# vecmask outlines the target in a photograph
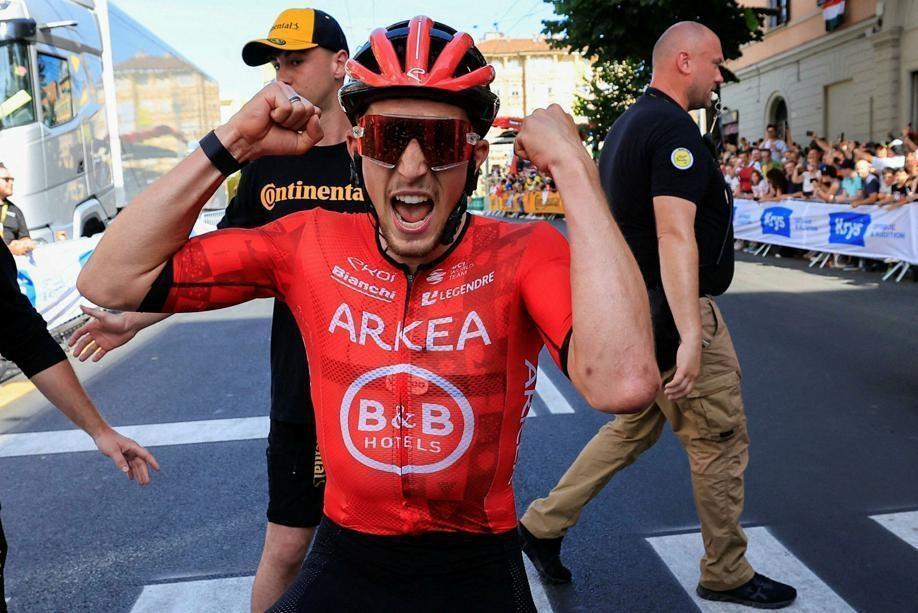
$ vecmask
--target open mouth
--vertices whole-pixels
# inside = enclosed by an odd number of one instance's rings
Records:
[[[427,195],[419,194],[399,194],[390,199],[394,220],[399,229],[408,233],[419,233],[424,231],[428,225],[432,217],[434,209],[434,203]]]

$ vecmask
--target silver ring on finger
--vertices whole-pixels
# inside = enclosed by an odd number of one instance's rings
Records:
[[[294,95],[289,98],[289,102],[293,103],[298,102],[302,102],[302,98],[298,95]]]

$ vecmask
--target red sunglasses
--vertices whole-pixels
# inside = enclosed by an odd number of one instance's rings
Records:
[[[357,153],[389,169],[394,169],[410,142],[417,141],[431,170],[442,171],[459,165],[470,160],[475,146],[480,140],[480,136],[473,131],[469,121],[452,118],[426,118],[389,115],[364,115],[358,121],[358,125],[351,129],[357,139]]]

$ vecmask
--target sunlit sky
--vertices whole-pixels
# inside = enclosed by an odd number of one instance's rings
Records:
[[[485,32],[497,30],[513,37],[530,37],[541,32],[541,20],[553,17],[552,4],[543,0],[459,0],[451,2],[422,2],[411,0],[357,0],[319,1],[305,4],[274,0],[110,0],[116,5],[219,82],[222,98],[247,99],[262,86],[260,69],[246,66],[241,59],[241,49],[248,40],[265,37],[278,14],[286,9],[308,6],[322,10],[334,16],[343,28],[352,51],[365,42],[371,29],[423,14],[467,32],[477,40],[483,37]]]

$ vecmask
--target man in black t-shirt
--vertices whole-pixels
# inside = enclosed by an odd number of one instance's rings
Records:
[[[252,66],[273,63],[278,80],[291,86],[302,97],[322,109],[320,122],[325,138],[300,157],[264,157],[243,168],[236,193],[217,228],[261,226],[293,212],[319,207],[344,213],[367,212],[363,190],[353,184],[352,163],[344,141],[351,126],[336,97],[343,82],[348,49],[343,31],[330,15],[315,9],[290,9],[279,14],[267,38],[249,42],[242,50],[243,61]],[[267,453],[269,496],[265,545],[253,586],[252,611],[264,611],[279,598],[298,573],[322,513],[324,481],[321,460],[317,458],[315,426],[309,388],[307,358],[298,327],[287,305],[275,300],[271,336],[271,423]],[[83,308],[96,319],[74,333],[70,342],[81,359],[99,359],[108,351],[127,342],[141,329],[164,319],[169,315],[133,313],[118,315]]]
[[[142,485],[149,483],[148,465],[158,471],[159,467],[153,455],[134,441],[119,434],[106,422],[80,383],[65,354],[49,333],[45,321],[19,289],[16,263],[6,245],[0,247],[0,354],[16,364],[42,394],[75,424],[91,436],[99,451],[111,458],[121,472]],[[0,613],[6,613],[7,608],[4,593],[4,574],[8,548],[0,520]]]
[[[13,193],[14,178],[11,171],[0,161],[0,229],[3,235],[3,241],[14,255],[24,255],[30,252],[35,246],[31,239],[26,221],[23,212],[9,198]]]
[[[648,289],[658,365],[665,385],[651,406],[640,413],[621,415],[600,429],[547,497],[533,502],[520,521],[524,548],[546,581],[567,582],[572,576],[559,560],[562,537],[577,521],[583,507],[606,485],[615,473],[629,465],[657,441],[667,421],[688,453],[695,499],[705,547],[697,593],[702,598],[768,608],[786,607],[797,596],[794,589],[756,573],[745,558],[747,541],[739,522],[744,496],[743,478],[748,458],[748,437],[740,387],[741,370],[724,320],[711,296],[724,293],[731,283],[734,268],[731,197],[716,160],[687,111],[711,106],[712,95],[722,80],[719,68],[724,59],[717,35],[696,22],[681,22],[668,29],[654,45],[652,86],[616,121],[605,141],[600,161],[600,175],[614,216],[636,258]]]

